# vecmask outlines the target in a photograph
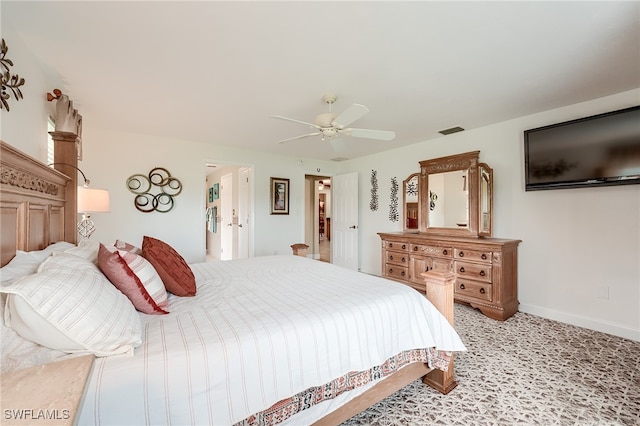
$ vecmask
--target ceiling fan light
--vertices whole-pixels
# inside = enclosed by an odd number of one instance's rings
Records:
[[[323,130],[323,136],[330,138],[336,136],[337,134],[337,130],[331,127],[332,128],[327,128]]]

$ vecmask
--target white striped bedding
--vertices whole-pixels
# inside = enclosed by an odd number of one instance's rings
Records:
[[[264,257],[191,265],[198,284],[197,296],[189,298],[169,297],[169,315],[141,315],[143,322],[143,343],[132,356],[116,356],[96,359],[79,419],[79,424],[117,425],[130,424],[196,424],[225,425],[239,422],[279,401],[311,387],[323,384],[350,371],[366,370],[405,350],[434,347],[447,351],[465,350],[462,342],[443,316],[418,292],[402,284],[301,257],[288,255]]]

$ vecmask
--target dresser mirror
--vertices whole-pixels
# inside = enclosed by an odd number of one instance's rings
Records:
[[[479,202],[480,214],[479,235],[492,236],[492,217],[493,203],[492,192],[493,170],[485,163],[479,163],[480,185],[480,195]]]
[[[419,179],[420,173],[413,173],[408,178],[403,181],[403,195],[404,217],[404,231],[409,232],[413,231],[417,232],[419,228]]]
[[[419,219],[418,227],[420,232],[443,235],[460,236],[491,236],[492,230],[492,169],[487,165],[479,162],[479,150],[455,155],[420,161],[421,170],[418,183],[419,195]]]

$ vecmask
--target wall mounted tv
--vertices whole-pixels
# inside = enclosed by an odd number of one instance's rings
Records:
[[[604,186],[630,184],[640,184],[640,105],[620,110],[524,131],[525,173],[525,187],[526,191],[550,189]]]

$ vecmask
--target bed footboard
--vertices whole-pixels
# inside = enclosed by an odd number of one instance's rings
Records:
[[[445,271],[432,270],[421,274],[426,282],[426,293],[427,297],[436,308],[442,313],[452,326],[454,325],[454,290],[455,274],[451,272]],[[452,353],[448,371],[434,369],[423,377],[422,381],[445,395],[448,393],[458,384],[454,379],[454,364],[453,355]]]

